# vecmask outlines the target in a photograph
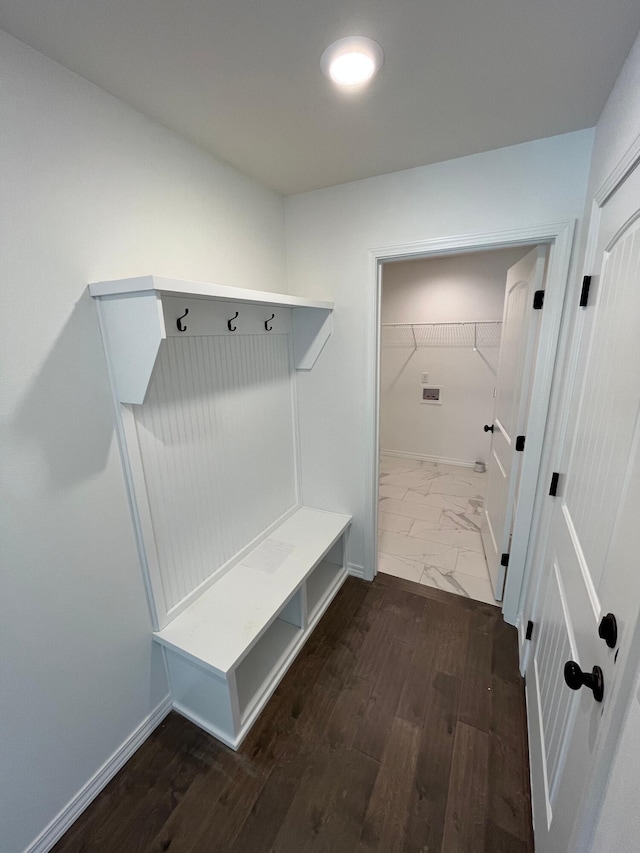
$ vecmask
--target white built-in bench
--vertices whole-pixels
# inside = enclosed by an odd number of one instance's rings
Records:
[[[347,576],[346,559],[346,536],[351,520],[349,516],[303,507],[298,510],[163,629],[154,634],[155,640],[164,645],[175,709],[232,748],[237,748]]]
[[[156,642],[162,645],[175,709],[230,746],[236,749],[346,577],[346,539],[351,517],[304,507],[290,511],[312,485],[299,458],[297,377],[313,369],[331,335],[333,303],[322,300],[149,275],[91,284],[89,290],[96,301],[116,412],[116,427]],[[304,420],[315,423],[316,405],[313,398]],[[333,497],[344,506],[344,496]]]

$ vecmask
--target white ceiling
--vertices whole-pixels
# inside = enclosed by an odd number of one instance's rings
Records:
[[[279,192],[289,194],[448,159],[594,125],[640,26],[639,0],[316,0],[0,0],[0,27]],[[385,65],[369,88],[356,96],[338,92],[320,72],[319,59],[325,47],[339,36],[364,34],[380,42],[385,52]]]

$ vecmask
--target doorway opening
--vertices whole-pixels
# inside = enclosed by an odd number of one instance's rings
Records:
[[[505,506],[494,506],[508,496],[500,494],[504,472],[503,461],[495,457],[501,441],[493,437],[505,300],[505,286],[510,272],[532,250],[528,246],[390,262],[383,265],[381,288],[378,563],[379,571],[494,605],[501,601],[505,570],[495,567],[495,523],[504,525]],[[486,495],[490,476],[494,507],[487,514]],[[509,360],[515,356],[512,331],[507,347]],[[518,379],[502,365],[502,381]],[[496,421],[500,438],[503,418]],[[513,387],[506,390],[513,397]]]
[[[538,348],[531,365],[526,450],[519,461],[519,500],[514,512],[508,574],[502,602],[503,616],[508,623],[518,624],[525,578],[531,570],[527,562],[529,547],[539,515],[534,513],[534,504],[541,499],[543,482],[550,462],[543,454],[545,430],[555,426],[546,423],[574,230],[574,222],[561,222],[514,231],[436,239],[408,245],[370,250],[371,289],[369,339],[371,372],[367,395],[372,427],[370,450],[371,465],[367,486],[369,513],[366,524],[367,563],[372,577],[378,569],[379,450],[398,450],[387,447],[379,440],[380,392],[382,347],[383,321],[389,322],[389,316],[382,317],[383,273],[396,263],[409,260],[435,260],[506,249],[513,250],[521,257],[536,247],[545,245],[547,253],[544,307],[537,332]],[[444,409],[444,388],[439,388],[431,375],[426,383],[419,382],[419,394],[426,387],[428,396],[440,398],[418,405],[435,407],[441,401]],[[403,456],[387,454],[383,468],[403,467]],[[442,465],[455,463],[461,457],[444,457],[442,453],[422,451],[424,456],[439,456],[450,461],[435,463]],[[486,346],[476,347],[475,357],[481,362],[483,356],[491,361]],[[470,473],[468,462],[485,461],[466,458],[464,477]],[[383,522],[395,523],[402,527],[405,523],[383,518]],[[465,321],[478,320],[466,314]],[[454,480],[458,472],[449,471]],[[394,500],[389,492],[384,498]],[[422,458],[421,463],[434,462]],[[387,479],[386,486],[395,485]],[[392,508],[388,503],[383,512]],[[475,560],[465,555],[464,560]],[[419,372],[429,374],[429,369]]]

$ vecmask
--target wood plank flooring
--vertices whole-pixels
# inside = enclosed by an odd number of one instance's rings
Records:
[[[349,578],[237,753],[231,751],[176,714],[170,715],[55,846],[54,853],[308,853],[531,853],[533,849],[523,682],[519,675],[516,631],[503,623],[497,608],[386,575],[379,575],[373,584]]]

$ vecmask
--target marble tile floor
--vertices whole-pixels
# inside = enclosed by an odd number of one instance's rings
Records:
[[[480,524],[486,486],[487,474],[477,474],[472,468],[396,457],[381,454],[379,492],[379,571],[487,603],[498,604],[494,599],[480,535]]]

